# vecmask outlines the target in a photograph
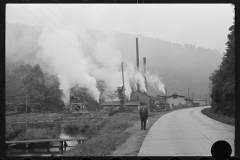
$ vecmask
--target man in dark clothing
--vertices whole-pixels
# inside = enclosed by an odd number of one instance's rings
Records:
[[[146,130],[146,122],[148,118],[148,110],[146,105],[144,105],[146,104],[141,102],[140,111],[141,125],[141,129],[144,130],[142,129]]]

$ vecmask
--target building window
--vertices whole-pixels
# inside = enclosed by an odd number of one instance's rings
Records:
[[[155,101],[156,100],[153,100],[153,104]]]
[[[177,96],[174,96],[173,99],[177,99]]]

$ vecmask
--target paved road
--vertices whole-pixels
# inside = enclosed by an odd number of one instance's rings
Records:
[[[138,156],[211,156],[211,147],[213,143],[219,140],[224,140],[228,142],[231,146],[233,151],[231,155],[234,155],[234,141],[235,127],[222,123],[207,117],[201,113],[201,110],[210,106],[202,107],[190,108],[174,111],[167,114],[158,119],[153,125],[149,131],[140,149]]]

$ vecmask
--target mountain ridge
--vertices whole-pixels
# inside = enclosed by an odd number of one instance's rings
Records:
[[[132,35],[128,33],[114,32],[114,39],[117,42],[113,42],[112,47],[120,51],[123,55],[124,59],[127,59],[136,65],[136,38],[138,38],[139,46],[139,57],[140,69],[143,69],[143,57],[146,57],[147,61],[147,70],[153,73],[158,73],[168,92],[167,94],[170,95],[176,92],[179,94],[187,96],[189,86],[189,93],[190,97],[194,92],[194,97],[199,99],[204,98],[206,94],[209,95],[208,80],[210,75],[217,67],[220,63],[223,55],[218,51],[214,49],[206,49],[202,47],[196,47],[191,44],[186,44],[182,45],[175,42],[174,43],[155,38],[147,37],[140,35]],[[12,43],[17,43],[21,38],[19,32],[25,32],[29,29],[31,34],[28,35],[29,43],[33,45],[36,45],[41,32],[41,26],[33,27],[35,26],[22,25],[10,24],[6,24],[6,38],[9,36],[7,40],[11,41],[9,46],[11,47]],[[100,40],[107,36],[103,31],[93,29],[89,29],[87,32],[93,43],[96,44]],[[33,60],[36,55],[37,47],[31,46],[30,51],[25,53],[21,47],[16,47],[18,52],[24,53],[26,57],[31,55],[30,59]],[[162,93],[155,91],[152,87],[148,86],[148,94],[154,96]],[[15,59],[13,55],[7,58],[6,68],[17,67],[12,64],[9,67],[9,59]],[[9,32],[9,25],[12,30],[18,31],[16,32]],[[39,62],[35,60],[32,62],[28,64],[35,63]],[[11,54],[16,53],[11,50]]]

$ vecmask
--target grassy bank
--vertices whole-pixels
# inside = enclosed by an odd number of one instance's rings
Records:
[[[71,124],[64,126],[64,132],[69,132],[73,131],[74,133],[92,137],[83,144],[80,144],[63,154],[63,156],[106,156],[113,155],[112,153],[117,150],[130,139],[133,135],[138,134],[140,135],[141,142],[137,144],[137,150],[135,149],[133,155],[137,155],[138,151],[140,148],[144,138],[142,134],[146,134],[149,129],[154,122],[160,117],[165,114],[172,111],[162,112],[149,112],[149,122],[147,125],[147,130],[140,130],[140,120],[139,111],[126,111],[128,112],[117,113],[105,119],[98,121],[85,121],[81,124]],[[128,143],[128,144],[125,148],[132,145]],[[123,151],[123,148],[119,149]],[[66,134],[71,134],[70,132]],[[119,155],[124,155],[123,153]]]
[[[53,120],[51,119],[57,120],[61,120],[61,119],[69,117],[71,115],[66,114],[56,113],[26,113],[22,114],[10,115],[5,117],[6,121],[6,123],[24,122],[31,122],[44,121]]]
[[[227,124],[234,126],[235,126],[235,120],[234,118],[223,115],[215,114],[212,112],[212,108],[206,108],[201,111],[204,115],[205,115],[211,118],[221,122]]]
[[[141,130],[140,127],[141,126],[140,121],[139,119],[138,119],[132,122],[135,124],[133,126],[128,128],[126,131],[129,135],[129,137],[126,142],[119,146],[116,150],[112,152],[111,156],[137,156],[146,136],[148,132],[151,128],[154,123],[162,116],[173,111],[187,108],[191,108],[184,105],[180,105],[182,106],[177,106],[174,110],[172,109],[171,111],[153,112],[149,112],[149,121],[146,126],[146,130]]]
[[[63,124],[63,120],[71,120],[73,119],[72,115],[68,114],[56,113],[23,113],[25,114],[10,115],[5,117],[6,119],[6,129],[5,138],[7,141],[16,140],[21,140],[42,139],[46,139],[59,138],[60,133],[61,129],[60,125]],[[69,125],[68,130],[67,128],[66,133],[74,134],[79,134],[83,133],[84,135],[89,136],[93,135],[95,130],[95,129],[91,127],[94,127],[95,121],[98,121],[103,116],[102,114],[98,112],[99,113],[93,113],[94,118],[91,121],[89,115],[83,115],[79,117],[77,117],[73,118],[78,122],[74,123],[75,122],[68,123]],[[57,123],[49,122],[47,121],[49,120],[58,121]],[[28,124],[25,123],[28,122]]]
[[[60,134],[61,130],[61,128],[59,124],[52,124],[51,127],[47,126],[47,123],[45,127],[43,127],[37,128],[36,126],[33,128],[26,128],[25,126],[19,125],[18,126],[16,125],[10,127],[6,129],[5,138],[7,141],[16,140],[24,140],[41,139],[49,139],[58,138]]]
[[[129,136],[129,133],[125,130],[134,125],[133,121],[139,119],[139,113],[137,112],[129,112],[131,111],[127,112],[117,113],[105,119],[103,119],[99,121],[85,121],[81,124],[71,124],[65,126],[64,128],[64,132],[74,131],[75,132],[81,133],[81,135],[87,135],[91,137],[91,139],[87,140],[84,144],[80,144],[63,154],[63,156],[104,156],[109,155],[119,146],[124,143],[125,143]]]

